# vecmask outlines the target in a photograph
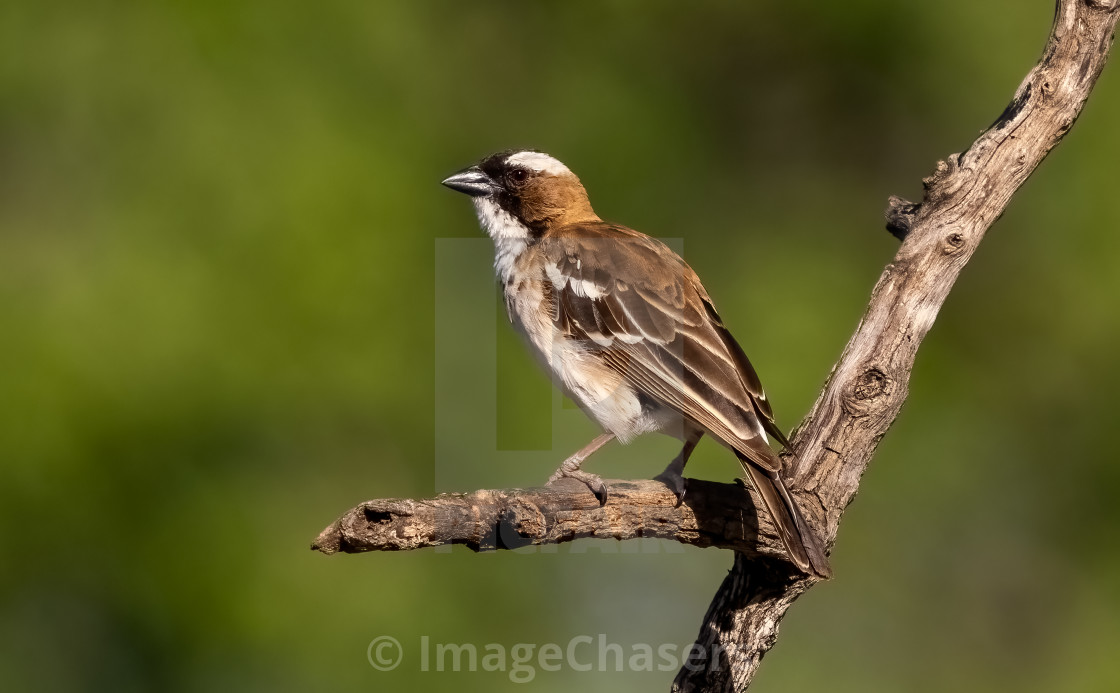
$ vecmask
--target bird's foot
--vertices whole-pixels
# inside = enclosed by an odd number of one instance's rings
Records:
[[[683,501],[687,487],[687,481],[679,471],[675,470],[672,464],[660,474],[654,477],[654,480],[662,482],[673,492],[676,497],[675,507],[680,507]]]
[[[562,478],[566,477],[575,479],[585,484],[598,500],[601,507],[606,504],[608,496],[608,489],[606,485],[598,475],[577,469],[566,469],[562,465],[549,479],[547,484],[550,485]]]

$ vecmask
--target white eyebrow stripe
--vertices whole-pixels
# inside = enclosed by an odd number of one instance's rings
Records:
[[[547,154],[539,152],[523,151],[511,155],[506,159],[507,164],[519,164],[535,171],[552,175],[562,175],[572,172],[562,162]]]

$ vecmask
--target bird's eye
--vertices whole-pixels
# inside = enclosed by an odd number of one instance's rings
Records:
[[[524,183],[528,177],[528,171],[523,168],[514,168],[509,173],[510,180],[515,184],[519,185]]]

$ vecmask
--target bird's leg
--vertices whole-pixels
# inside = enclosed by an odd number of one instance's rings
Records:
[[[682,474],[688,460],[703,434],[703,431],[698,430],[689,432],[679,453],[661,474],[657,475],[654,479],[663,482],[673,491],[677,498],[677,508],[682,504],[686,489],[686,481]]]
[[[583,448],[565,460],[547,482],[549,485],[563,477],[573,478],[585,483],[598,499],[601,506],[606,504],[607,497],[607,487],[599,476],[579,469],[583,462],[592,454],[616,436],[612,433],[605,433],[598,436]]]

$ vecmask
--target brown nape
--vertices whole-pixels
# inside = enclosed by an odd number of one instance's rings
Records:
[[[562,175],[542,175],[532,180],[520,194],[520,215],[522,220],[533,229],[542,232],[551,227],[561,226],[574,223],[600,221],[591,206],[585,188],[575,175],[569,173]]]

